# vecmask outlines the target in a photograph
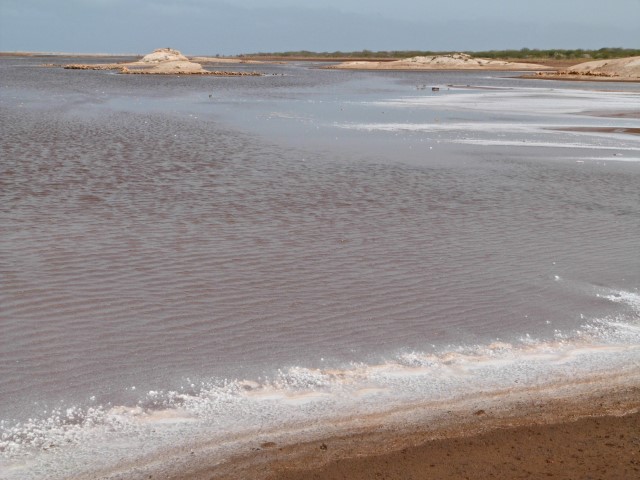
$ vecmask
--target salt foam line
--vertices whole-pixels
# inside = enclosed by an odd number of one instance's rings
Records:
[[[609,146],[593,144],[579,143],[540,142],[532,141],[497,140],[481,139],[451,139],[450,141],[453,143],[488,146],[507,146],[530,147],[540,147],[563,148],[598,150],[625,151],[640,152],[640,148],[632,147]],[[619,159],[616,156],[613,160]],[[601,158],[598,160],[605,160]]]
[[[584,136],[597,136],[609,138],[616,133],[587,130],[580,131],[579,128],[589,128],[593,126],[567,125],[556,125],[533,123],[506,123],[456,122],[454,123],[356,123],[352,124],[344,123],[334,123],[335,127],[346,129],[370,131],[405,131],[428,132],[446,132],[450,131],[473,132],[510,133],[529,133],[533,132],[544,133],[551,135],[565,135],[570,134]],[[627,141],[640,143],[640,140],[622,133]],[[630,128],[625,125],[618,128]]]
[[[640,94],[633,92],[611,92],[571,91],[540,89],[534,91],[512,90],[513,91],[458,93],[441,95],[415,96],[371,102],[371,105],[390,107],[415,107],[424,106],[466,110],[498,111],[503,113],[508,112],[526,115],[549,114],[575,114],[586,110],[633,111],[630,106],[640,101]]]

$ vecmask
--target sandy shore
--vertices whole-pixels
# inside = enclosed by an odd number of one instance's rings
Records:
[[[613,380],[613,385],[606,388],[590,382],[572,386],[559,396],[530,392],[507,397],[496,403],[495,393],[484,398],[473,397],[463,402],[448,403],[444,415],[430,417],[428,405],[414,412],[404,411],[374,419],[363,419],[361,424],[347,432],[317,438],[310,434],[305,442],[289,443],[278,437],[256,437],[243,453],[215,466],[207,466],[207,457],[191,451],[192,461],[177,462],[171,471],[154,472],[153,477],[177,480],[228,480],[242,478],[258,480],[349,479],[487,479],[542,478],[551,477],[567,479],[619,479],[640,477],[640,385]]]
[[[502,60],[478,58],[462,53],[453,54],[406,58],[398,60],[387,59],[346,61],[320,67],[326,69],[410,71],[448,71],[473,70],[496,71],[532,71],[519,78],[535,79],[612,82],[640,82],[640,57],[634,57],[586,62],[570,66],[570,61],[553,59],[539,60],[539,64],[506,59]],[[270,58],[268,62],[247,57],[230,58],[203,56],[186,57],[176,50],[163,47],[137,60],[126,62],[102,64],[95,63],[63,65],[68,69],[93,70],[114,70],[124,74],[198,75],[240,76],[253,75],[261,75],[257,72],[238,72],[205,70],[203,65],[217,65],[283,63],[297,59],[288,58],[283,62],[274,62],[275,58]],[[307,61],[327,62],[332,60],[325,58],[303,58]],[[103,54],[95,54],[88,57],[101,58]],[[24,54],[6,53],[0,55],[7,56]],[[48,64],[43,66],[58,67],[62,65]],[[45,55],[32,53],[27,55]]]
[[[487,70],[500,71],[547,70],[550,68],[543,65],[531,63],[512,62],[508,61],[478,58],[462,53],[457,54],[439,55],[425,57],[421,56],[391,61],[350,61],[324,67],[330,69],[365,70]]]
[[[640,82],[640,57],[627,57],[625,58],[590,61],[571,66],[566,69],[551,73],[547,72],[540,72],[532,78],[563,80],[595,81]]]
[[[531,71],[535,69],[536,73],[525,74],[520,78],[583,81],[630,82],[640,82],[640,57],[633,57],[585,62],[568,66],[568,61],[549,60],[538,63],[527,63],[504,60],[487,59],[472,57],[464,53],[453,54],[424,57],[415,57],[391,61],[348,61],[324,67],[328,69],[365,70],[407,70],[416,71],[439,70]]]
[[[538,479],[550,477],[565,479],[623,479],[640,478],[640,412],[620,417],[610,416],[581,419],[573,422],[505,428],[479,435],[430,441],[418,446],[405,448],[398,451],[375,456],[333,460],[323,467],[309,470],[279,470],[267,478],[286,480],[335,480],[347,478],[353,480],[379,478],[390,480],[413,479],[512,479],[519,478]]]

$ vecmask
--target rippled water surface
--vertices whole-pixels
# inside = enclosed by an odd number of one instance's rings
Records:
[[[640,340],[640,139],[624,130],[639,127],[640,94],[635,84],[585,84],[520,80],[497,73],[364,73],[317,70],[305,65],[255,67],[269,76],[240,78],[131,76],[38,67],[38,59],[3,59],[0,65],[1,121],[0,202],[0,454],[10,478],[52,478],[84,469],[80,446],[125,436],[131,443],[146,438],[134,417],[156,411],[188,413],[190,427],[214,435],[273,422],[323,416],[340,402],[358,409],[357,391],[380,388],[388,401],[453,395],[459,389],[500,387],[529,368],[526,380],[533,383],[564,373],[567,352],[607,351],[621,370],[637,365]],[[454,351],[462,363],[497,356],[519,367],[479,366],[470,380],[442,373]],[[411,382],[379,374],[381,368],[434,368]],[[285,401],[294,392],[319,395],[317,402],[295,407]],[[604,368],[585,353],[570,371]],[[618,127],[618,133],[558,131],[575,127]],[[565,361],[544,361],[529,352],[538,348]],[[267,404],[247,395],[250,390],[268,397]],[[373,398],[366,408],[377,409],[383,403]]]

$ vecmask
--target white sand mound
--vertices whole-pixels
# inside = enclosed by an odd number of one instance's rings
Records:
[[[566,72],[560,72],[564,74],[577,75],[615,77],[634,79],[640,79],[640,56],[616,59],[592,61],[579,64],[568,68]]]
[[[346,62],[330,67],[342,69],[451,69],[510,70],[543,70],[548,68],[541,65],[526,63],[518,63],[488,59],[476,58],[464,53],[458,53],[454,54],[429,56],[418,56],[410,58],[393,61],[384,62],[362,61]]]
[[[146,63],[156,63],[169,62],[180,61],[189,62],[188,58],[183,55],[177,50],[169,48],[163,48],[155,50],[151,53],[144,56],[139,62]]]
[[[519,69],[544,68],[543,66],[526,63],[520,63],[480,58],[476,58],[464,53],[459,53],[455,54],[433,56],[429,57],[419,56],[390,63],[415,63],[420,65],[456,68],[498,68]]]
[[[153,50],[153,52],[145,56],[140,60],[131,64],[132,69],[122,73],[144,73],[140,71],[135,71],[139,68],[149,74],[201,74],[206,72],[200,63],[192,62],[178,50],[167,48]]]
[[[201,64],[192,62],[188,61],[166,61],[157,63],[152,66],[148,66],[147,64],[136,63],[123,67],[122,73],[135,73],[158,74],[201,74],[206,73]]]
[[[200,63],[192,62],[178,51],[170,48],[155,49],[154,52],[144,56],[141,60],[126,65],[122,73],[170,74],[200,74],[207,73]]]
[[[167,48],[163,49],[158,49],[137,61],[117,64],[75,64],[67,65],[63,68],[71,69],[94,70],[116,70],[123,74],[152,74],[175,75],[207,75],[230,76],[258,76],[262,74],[255,72],[245,72],[211,71],[205,70],[200,63],[193,62],[176,50]]]

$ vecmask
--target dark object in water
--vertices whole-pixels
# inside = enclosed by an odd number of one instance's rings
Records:
[[[432,91],[435,92],[437,92],[441,89],[438,87],[432,87]]]

